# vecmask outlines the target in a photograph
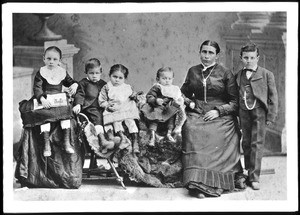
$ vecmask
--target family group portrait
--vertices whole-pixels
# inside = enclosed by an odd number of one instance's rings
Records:
[[[2,18],[3,148],[3,197],[5,212],[147,212],[244,211],[298,211],[297,135],[298,37],[298,2],[255,2],[187,3],[10,3],[2,4]]]

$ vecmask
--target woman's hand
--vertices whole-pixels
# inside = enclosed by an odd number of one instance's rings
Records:
[[[80,114],[81,108],[80,104],[77,104],[77,105],[72,108],[74,109],[72,109],[75,114],[77,115],[79,112]]]
[[[218,117],[219,117],[219,111],[217,110],[212,110],[208,112],[204,115],[203,119],[206,121],[210,121]]]
[[[73,84],[69,87],[69,91],[68,91],[70,95],[74,95],[76,93],[78,85],[79,84],[75,83]]]
[[[43,95],[40,100],[44,108],[45,108],[49,109],[51,106],[50,100],[49,102],[45,97],[44,99]]]
[[[157,98],[156,101],[157,104],[161,106],[163,104],[164,100],[160,98]]]

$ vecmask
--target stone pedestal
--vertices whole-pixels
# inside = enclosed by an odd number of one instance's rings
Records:
[[[19,107],[19,102],[25,99],[27,99],[31,98],[32,94],[32,85],[33,85],[32,81],[34,72],[34,68],[18,67],[14,67],[13,70],[13,123],[13,143],[15,143],[19,141],[21,136],[22,128],[22,121],[20,117],[20,113],[18,109]]]
[[[260,56],[259,65],[273,72],[275,79],[279,99],[278,116],[275,123],[270,127],[267,128],[266,135],[266,139],[265,154],[282,154],[286,144],[282,135],[284,131],[285,123],[285,72],[286,68],[285,64],[286,60],[285,51],[285,45],[282,39],[282,30],[275,27],[278,23],[274,17],[280,15],[275,13],[262,13],[261,16],[257,16],[257,12],[242,12],[237,14],[240,19],[232,24],[233,31],[228,34],[222,36],[226,42],[226,66],[231,69],[236,74],[243,66],[240,59],[240,50],[242,46],[249,42],[253,42],[258,45],[260,52]],[[266,20],[268,16],[270,20]],[[257,20],[261,19],[261,21]]]
[[[62,64],[61,66],[65,68],[68,72],[71,77],[73,77],[73,57],[80,49],[75,47],[73,44],[67,44],[67,40],[60,40],[56,41],[47,41],[44,43],[44,47],[42,46],[15,46],[13,49],[13,54],[14,58],[13,60],[14,66],[23,67],[27,67],[34,68],[35,72],[41,67],[44,66],[43,57],[44,51],[47,47],[52,46],[56,46],[61,49],[62,53]]]

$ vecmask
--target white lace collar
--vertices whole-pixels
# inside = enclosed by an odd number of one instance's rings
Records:
[[[181,92],[179,87],[175,85],[164,86],[158,83],[153,84],[156,85],[160,87],[162,95],[170,98],[177,99],[180,97],[181,97]]]
[[[49,84],[56,85],[60,84],[60,83],[66,76],[66,70],[64,68],[60,67],[59,66],[52,70],[50,70],[45,66],[40,68],[40,73],[42,77],[46,79]]]

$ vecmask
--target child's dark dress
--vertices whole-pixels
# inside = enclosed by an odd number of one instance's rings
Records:
[[[47,95],[61,93],[62,91],[62,86],[68,87],[75,83],[76,83],[69,75],[66,70],[61,67],[51,71],[48,71],[46,67],[41,67],[35,76],[33,90],[34,96],[29,100],[24,100],[20,102],[19,107],[20,112],[24,127],[31,127],[61,120],[68,119],[72,118],[72,109],[71,105],[64,106],[58,107],[52,107],[49,109],[40,109],[34,110],[33,99],[37,99],[38,103],[43,95],[47,99]]]

